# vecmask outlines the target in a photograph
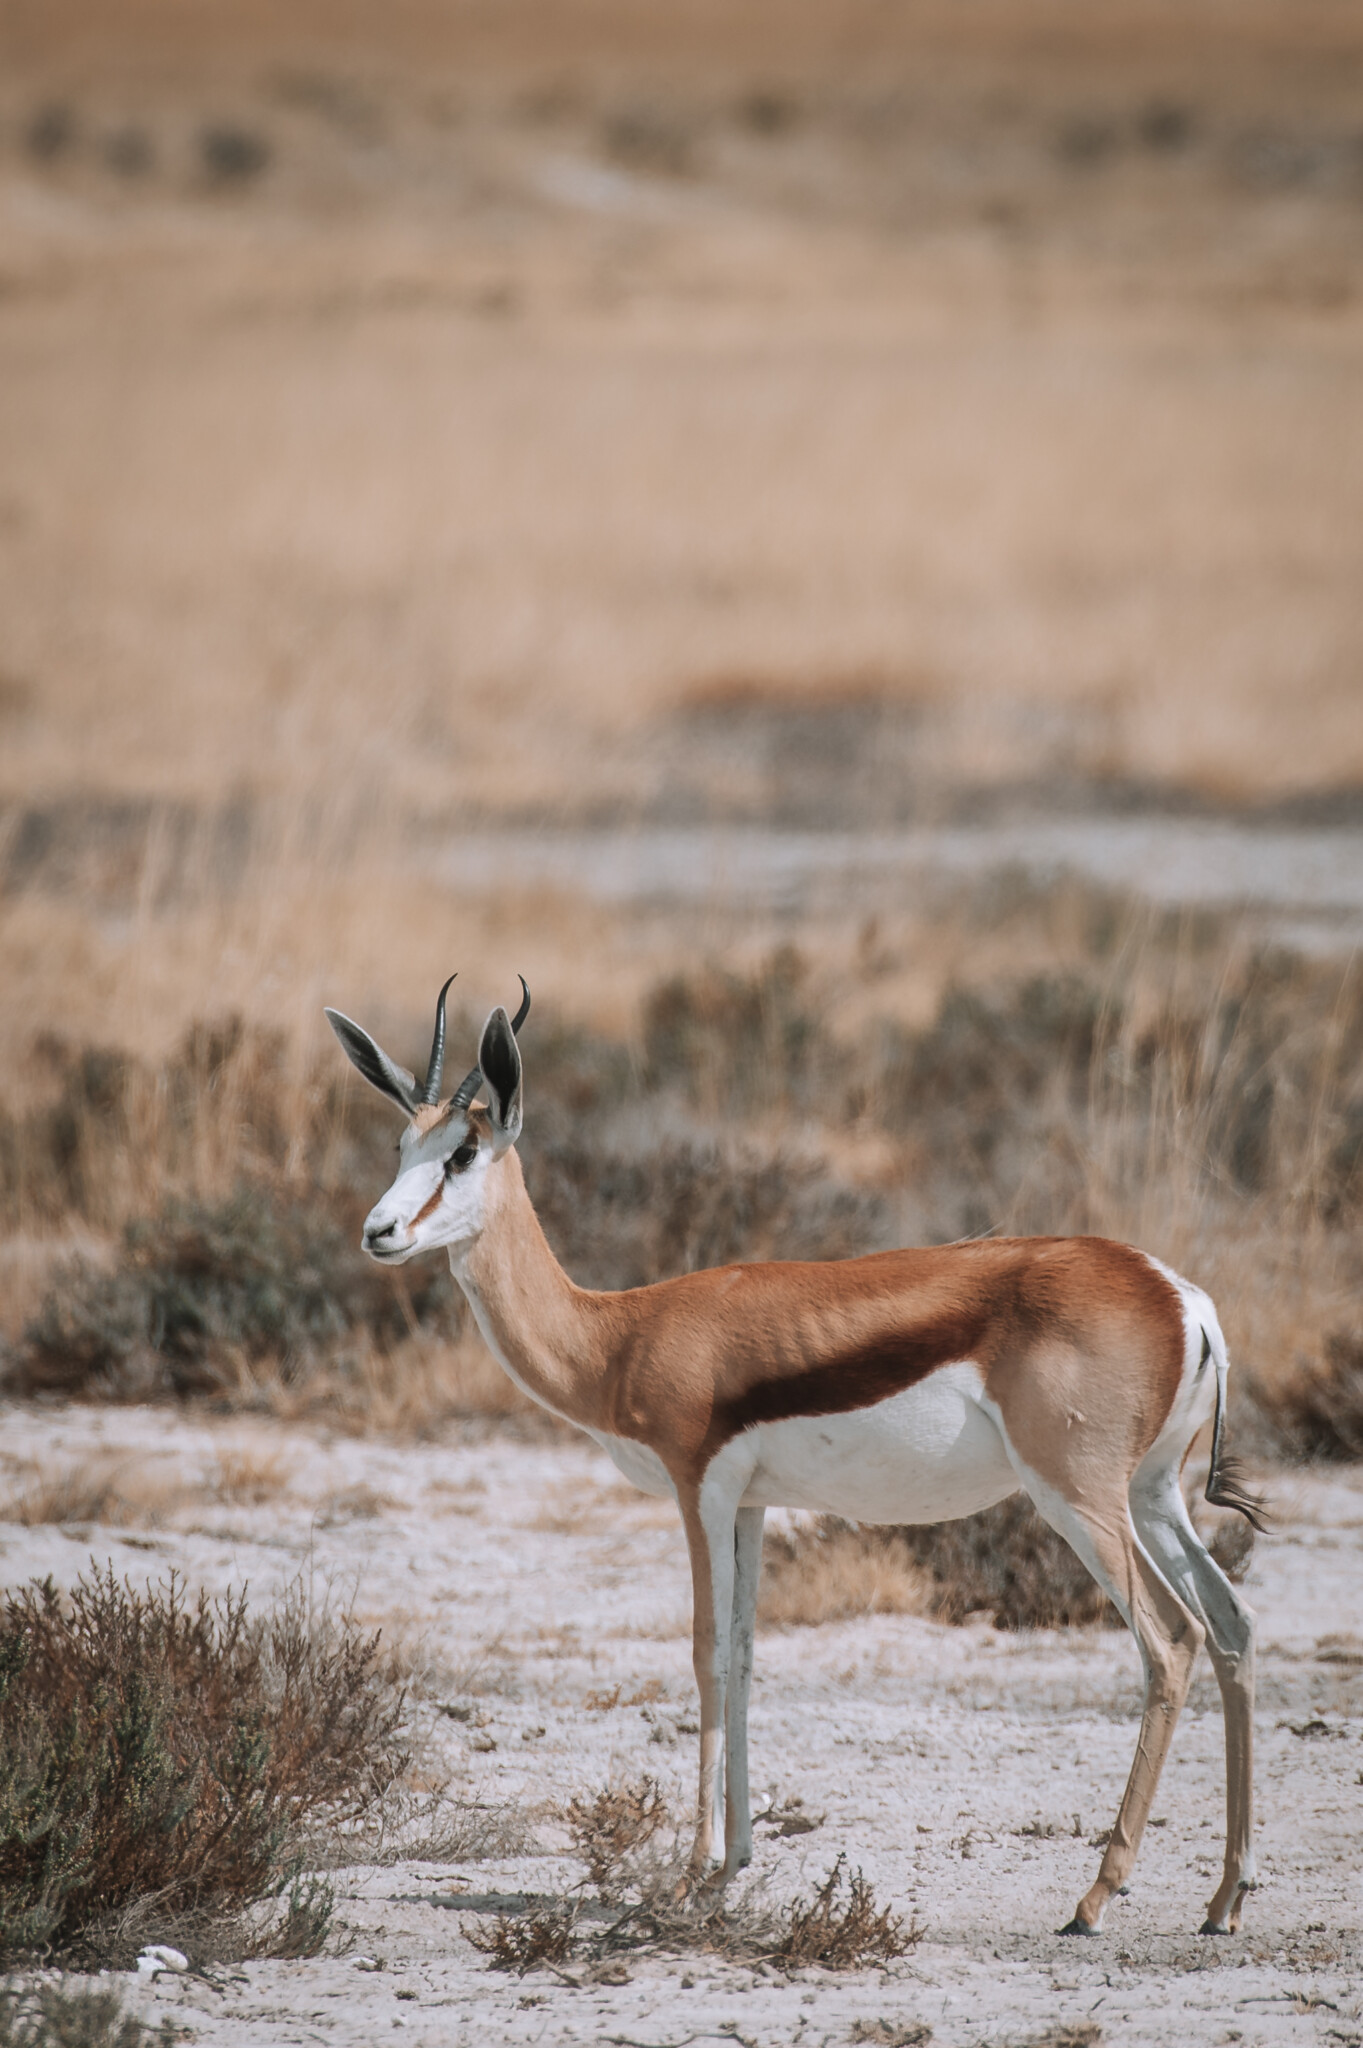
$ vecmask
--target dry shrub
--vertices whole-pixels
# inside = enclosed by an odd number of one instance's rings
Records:
[[[79,1258],[60,1270],[37,1316],[27,1324],[11,1365],[10,1380],[18,1389],[75,1392],[91,1387],[119,1395],[219,1392],[263,1360],[272,1362],[286,1379],[304,1376],[313,1361],[359,1334],[397,1336],[406,1326],[398,1297],[321,1206],[283,1201],[265,1187],[243,1188],[217,1205],[171,1200],[157,1217],[128,1223],[112,1270]]]
[[[793,1970],[814,1963],[833,1970],[866,1967],[902,1956],[922,1938],[923,1929],[886,1909],[877,1909],[872,1887],[859,1870],[848,1879],[842,1855],[824,1882],[806,1899],[798,1898],[782,1908],[770,1907],[759,1884],[737,1893],[732,1887],[718,1895],[703,1888],[687,1898],[682,1865],[674,1855],[640,1876],[635,1895],[592,1943],[597,1958],[623,1950],[646,1948],[668,1953],[703,1953],[748,1963],[765,1962]]]
[[[931,1597],[925,1576],[912,1559],[906,1544],[891,1533],[864,1531],[829,1515],[814,1522],[768,1531],[764,1541],[763,1570],[758,1610],[760,1622],[769,1626],[808,1626],[880,1613],[926,1613]]]
[[[603,1898],[615,1897],[620,1889],[621,1867],[631,1854],[653,1839],[667,1822],[668,1812],[665,1797],[651,1776],[636,1781],[603,1789],[591,1802],[576,1796],[565,1811],[575,1853],[587,1868],[589,1879]]]
[[[309,1609],[299,1587],[270,1616],[249,1616],[244,1593],[190,1600],[177,1577],[143,1593],[116,1581],[111,1568],[82,1579],[64,1600],[50,1580],[6,1594],[0,1613],[0,1955],[44,1951],[120,1955],[153,1928],[192,1924],[278,1896],[296,1879],[308,1829],[362,1820],[383,1797],[409,1760],[401,1734],[405,1703],[378,1671],[378,1639]],[[295,1882],[285,1919],[272,1938],[295,1954],[321,1946],[330,1912],[326,1891]]]
[[[817,1887],[809,1904],[795,1903],[787,1909],[779,1940],[771,1951],[772,1960],[794,1969],[815,1963],[830,1970],[863,1967],[901,1957],[920,1941],[924,1931],[915,1921],[908,1925],[888,1908],[877,1911],[872,1887],[859,1869],[847,1878],[845,1856],[840,1854],[824,1883]]]
[[[925,2023],[892,2021],[882,2017],[873,2021],[855,2020],[849,2038],[853,2043],[875,2044],[875,2048],[924,2048],[933,2040],[933,2030]]]
[[[1009,1630],[1082,1626],[1103,1622],[1120,1626],[1120,1616],[1067,1543],[1043,1520],[1025,1494],[1019,1493],[976,1515],[939,1524],[904,1528],[896,1532],[931,1583],[929,1610],[936,1619],[958,1623],[974,1612],[989,1612],[997,1628]]]
[[[1355,1330],[1329,1332],[1324,1341],[1323,1356],[1270,1383],[1257,1379],[1250,1392],[1253,1404],[1287,1454],[1303,1460],[1331,1462],[1352,1461],[1363,1456],[1363,1334]]]
[[[812,1625],[871,1612],[919,1613],[954,1624],[979,1611],[989,1611],[1000,1629],[1075,1626],[1119,1618],[1070,1547],[1041,1518],[1022,1493],[977,1515],[941,1524],[895,1528],[862,1528],[828,1515],[765,1538],[760,1617],[766,1622]]]
[[[0,1985],[0,2048],[172,2048],[184,2033],[168,2016],[154,2027],[125,2009],[118,1990],[59,1982],[46,1982],[29,1985]]]
[[[694,974],[669,977],[648,993],[642,1011],[645,1076],[655,1089],[681,1088],[694,1105],[720,1118],[746,1117],[778,1107],[804,1106],[836,1073],[838,1056],[810,982],[808,965],[795,947],[781,946],[749,977],[740,976],[711,965]]]
[[[1094,2048],[1103,2038],[1102,2024],[1095,2021],[1087,2020],[1071,2023],[1063,2023],[1047,2029],[1044,2033],[1029,2038],[1023,2048]]]
[[[668,1819],[663,1794],[652,1778],[604,1789],[592,1799],[574,1798],[566,1812],[574,1847],[602,1901],[617,1911],[589,1945],[596,1962],[615,1952],[645,1948],[668,1952],[701,1952],[749,1962],[766,1961],[794,1969],[813,1962],[829,1968],[856,1967],[901,1955],[921,1937],[921,1930],[875,1904],[872,1888],[859,1871],[847,1879],[843,1856],[810,1898],[775,1911],[766,1905],[759,1886],[719,1891],[691,1885],[675,1837],[665,1853],[657,1854],[657,1839]],[[519,1955],[514,1923],[502,1938],[497,1954]],[[567,1907],[560,1909],[557,1926],[570,1927]],[[491,1952],[497,1933],[478,1944]]]
[[[570,1960],[577,1942],[578,1901],[535,1907],[521,1915],[498,1914],[490,1930],[476,1928],[466,1931],[471,1945],[489,1958],[489,1967],[522,1975],[540,1965],[561,1966]]]

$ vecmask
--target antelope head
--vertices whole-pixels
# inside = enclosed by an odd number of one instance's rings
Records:
[[[500,1005],[491,1012],[482,1032],[478,1061],[449,1098],[441,1100],[446,1024],[446,1000],[453,975],[439,993],[431,1052],[423,1083],[389,1057],[365,1030],[330,1007],[324,1012],[345,1053],[364,1078],[398,1105],[407,1120],[399,1142],[400,1165],[394,1182],[369,1213],[363,1229],[363,1249],[381,1263],[401,1264],[422,1250],[467,1246],[480,1233],[488,1206],[491,1178],[519,1135],[522,1121],[521,1059],[515,1038],[530,1008],[529,990],[521,977],[523,998],[514,1021]],[[487,1101],[473,1100],[482,1083]]]

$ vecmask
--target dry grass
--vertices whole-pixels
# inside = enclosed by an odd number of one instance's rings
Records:
[[[759,1593],[758,1620],[763,1627],[812,1626],[879,1613],[922,1614],[932,1610],[932,1586],[901,1537],[860,1530],[833,1517],[822,1517],[813,1523],[801,1522],[788,1529],[769,1531],[764,1540],[763,1574]]]
[[[13,1491],[0,1498],[0,1519],[29,1527],[53,1524],[104,1524],[112,1526],[156,1526],[193,1496],[191,1490],[157,1471],[152,1463],[135,1457],[108,1455],[49,1469],[35,1468],[18,1480]]]
[[[291,1469],[288,1459],[280,1452],[248,1446],[219,1451],[210,1487],[215,1498],[227,1505],[260,1505],[278,1498],[290,1489]]]

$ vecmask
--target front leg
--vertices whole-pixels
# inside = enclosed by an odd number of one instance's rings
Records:
[[[693,1579],[693,1660],[700,1701],[700,1763],[696,1829],[688,1872],[692,1884],[705,1880],[721,1863],[720,1846],[725,1837],[725,1761],[726,1705],[731,1647],[735,1566],[735,1502],[720,1498],[708,1486],[680,1499]]]
[[[751,1862],[753,1847],[748,1765],[747,1715],[753,1667],[755,1619],[761,1567],[764,1507],[738,1509],[735,1521],[735,1578],[732,1604],[731,1645],[726,1706],[726,1790],[724,1879],[730,1878]]]

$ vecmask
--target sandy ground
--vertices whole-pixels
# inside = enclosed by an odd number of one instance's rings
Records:
[[[821,1825],[786,1841],[761,1828],[753,1880],[778,1901],[822,1878],[840,1851],[927,1931],[911,1955],[881,1971],[783,1976],[692,1957],[632,1959],[622,1985],[538,1973],[519,1981],[491,1972],[464,1935],[528,1893],[563,1897],[579,1877],[558,1815],[571,1796],[649,1770],[684,1813],[694,1764],[686,1557],[670,1511],[631,1492],[586,1442],[525,1443],[471,1428],[441,1444],[394,1446],[153,1411],[5,1407],[0,1425],[5,1490],[114,1459],[122,1492],[143,1503],[146,1527],[0,1525],[0,1569],[9,1585],[45,1572],[68,1584],[95,1557],[138,1580],[177,1568],[214,1590],[249,1581],[257,1601],[299,1575],[400,1637],[424,1676],[416,1718],[459,1794],[525,1822],[526,1854],[340,1871],[340,1932],[351,1953],[226,1971],[218,1991],[195,1979],[130,1993],[150,2012],[176,2012],[203,2042],[369,2042],[396,2030],[415,2043],[695,2042],[842,2043],[866,2026],[927,2024],[938,2044],[1020,2043],[1089,2018],[1120,2043],[1325,2043],[1363,2040],[1358,1860],[1363,1639],[1356,1633],[1363,1476],[1291,1476],[1276,1486],[1283,1531],[1259,1547],[1247,1587],[1260,1617],[1259,1769],[1261,1883],[1240,1938],[1211,1942],[1194,1936],[1220,1860],[1222,1735],[1213,1680],[1201,1666],[1128,1899],[1116,1902],[1101,1940],[1080,1945],[1055,1938],[1097,1861],[1087,1838],[1110,1823],[1134,1746],[1138,1671],[1130,1640],[1115,1632],[1014,1637],[893,1616],[762,1636],[752,1706],[756,1806],[800,1800]]]

